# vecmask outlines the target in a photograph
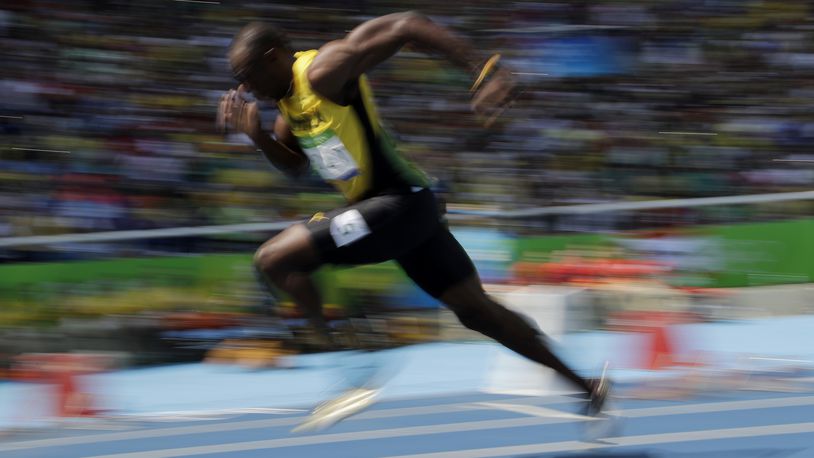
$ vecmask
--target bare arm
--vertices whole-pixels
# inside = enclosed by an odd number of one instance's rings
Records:
[[[304,155],[304,154],[296,138],[291,131],[289,125],[281,115],[277,115],[273,129],[275,139],[296,153]]]
[[[355,82],[359,76],[395,54],[408,43],[425,50],[439,54],[453,64],[470,73],[477,74],[484,60],[474,49],[470,43],[422,15],[411,12],[386,15],[366,22],[353,29],[344,39],[325,44],[309,69],[308,76],[313,88],[322,95],[338,103],[346,103],[347,91],[350,83]]]
[[[248,102],[244,96],[244,89],[241,85],[237,90],[232,89],[222,96],[219,104],[216,125],[218,129],[224,132],[230,130],[245,133],[262,152],[266,159],[285,174],[291,176],[299,176],[307,170],[309,162],[297,143],[288,126],[282,118],[278,116],[275,122],[274,131],[275,139],[262,128],[259,110],[256,102]]]
[[[301,151],[298,146],[289,147],[278,135],[277,139],[273,138],[267,133],[261,130],[250,137],[255,144],[261,151],[266,159],[275,167],[284,173],[289,176],[301,176],[308,168],[309,162],[307,158]],[[277,123],[275,123],[275,133],[277,130]]]

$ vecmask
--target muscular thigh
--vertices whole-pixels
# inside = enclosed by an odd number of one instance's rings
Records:
[[[453,287],[473,277],[477,282],[475,266],[463,248],[446,227],[440,225],[435,232],[422,243],[396,259],[405,272],[416,284],[433,297],[440,298]]]
[[[437,204],[433,195],[429,190],[422,190],[417,192],[376,196],[343,208],[324,213],[318,213],[305,225],[309,230],[322,262],[344,265],[354,265],[376,263],[398,258],[421,244],[441,226]]]

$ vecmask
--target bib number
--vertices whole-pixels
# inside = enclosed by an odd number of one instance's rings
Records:
[[[330,233],[337,247],[341,247],[352,243],[366,236],[371,232],[366,222],[360,212],[354,208],[334,217],[330,224]]]
[[[308,157],[313,167],[322,178],[326,180],[347,180],[359,174],[358,166],[345,146],[333,131],[329,130],[317,136],[297,138],[304,152]]]

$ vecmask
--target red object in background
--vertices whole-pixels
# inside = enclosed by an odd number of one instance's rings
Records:
[[[105,358],[95,355],[63,353],[65,354],[26,354],[18,356],[16,367],[12,370],[13,378],[22,381],[47,384],[53,387],[53,413],[60,417],[83,417],[96,416],[99,412],[95,405],[95,397],[92,385],[88,384],[85,376],[103,371],[106,364]]]
[[[569,283],[579,279],[583,281],[590,278],[600,279],[623,278],[641,278],[666,272],[670,269],[662,263],[654,261],[602,258],[598,259],[573,258],[556,262],[541,263],[535,262],[516,262],[513,267],[513,275],[516,283],[545,283],[554,284]]]
[[[240,319],[246,316],[238,313],[214,312],[178,312],[176,313],[169,313],[162,317],[162,321],[166,329],[179,330],[202,329],[221,329],[236,326],[240,324]]]
[[[696,314],[685,312],[632,311],[623,311],[610,314],[608,319],[607,326],[611,330],[623,332],[635,332],[645,334],[644,345],[633,350],[641,355],[639,369],[659,370],[670,367],[693,365],[697,363],[678,360],[676,356],[677,347],[681,345],[680,338],[675,331],[675,325],[696,322],[700,319]]]
[[[99,358],[91,355],[71,354],[55,354],[47,369],[55,386],[56,392],[56,414],[61,417],[89,417],[96,416],[99,412],[95,407],[95,397],[92,387],[87,382],[85,376],[102,370]]]
[[[648,330],[649,340],[646,345],[643,363],[645,368],[651,370],[658,370],[677,365],[675,354],[675,349],[669,335],[669,329],[665,326],[659,326]]]

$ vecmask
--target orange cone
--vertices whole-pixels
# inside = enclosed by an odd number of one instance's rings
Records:
[[[681,346],[679,329],[675,325],[692,322],[694,318],[691,314],[680,312],[633,311],[624,311],[610,314],[607,328],[614,331],[638,333],[642,335],[642,340],[635,341],[638,345],[634,350],[634,360],[637,368],[652,370],[659,370],[671,367],[682,366],[696,366],[700,364],[700,360],[692,361],[681,360],[677,353]],[[682,354],[682,358],[687,356]]]
[[[82,375],[90,372],[90,358],[83,359],[80,355],[57,355],[51,360],[50,369],[56,392],[55,401],[55,413],[60,417],[86,417],[95,416],[97,412],[93,405],[93,397],[89,389],[83,384]]]
[[[675,365],[674,349],[669,335],[669,331],[665,325],[657,325],[647,332],[647,337],[648,341],[644,360],[645,368],[651,370],[658,370]]]

